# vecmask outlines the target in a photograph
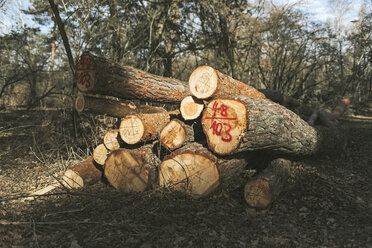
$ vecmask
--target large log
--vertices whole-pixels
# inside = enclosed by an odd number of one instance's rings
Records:
[[[100,181],[102,177],[102,173],[99,169],[98,170],[94,164],[93,158],[91,155],[88,159],[69,169],[65,172],[62,179],[63,180],[62,182],[66,187],[71,188],[78,188],[82,187],[96,183]]]
[[[232,78],[220,72],[209,66],[201,66],[193,71],[189,79],[189,85],[192,95],[199,99],[206,99],[212,96],[217,97],[229,97],[239,95],[244,95],[249,97],[260,98],[265,98],[265,95],[254,88],[246,84]]]
[[[147,105],[138,105],[132,102],[128,101],[117,101],[101,98],[94,97],[90,96],[78,95],[75,101],[75,108],[79,113],[83,112],[100,115],[106,115],[118,118],[122,118],[126,116],[141,113],[155,112],[165,110],[160,107],[151,106]]]
[[[223,99],[219,98],[210,102],[203,114],[202,121],[204,133],[206,134],[208,144],[211,150],[222,155],[244,151],[269,150],[278,153],[293,155],[308,155],[313,154],[320,150],[327,143],[327,139],[335,134],[326,130],[317,130],[309,125],[296,114],[282,106],[267,99],[256,99],[243,96],[240,96],[235,99]]]
[[[244,197],[248,205],[255,208],[260,209],[264,209],[270,206],[273,202],[279,196],[286,184],[290,174],[290,170],[291,162],[288,160],[278,158],[274,160],[269,164],[267,168],[262,171],[252,179],[247,182],[244,189]]]
[[[77,67],[77,86],[80,91],[92,94],[96,94],[119,97],[125,99],[136,99],[154,102],[159,102],[180,103],[184,97],[190,95],[187,83],[175,79],[158,76],[145,72],[129,66],[123,66],[118,64],[111,60],[100,57],[98,57],[88,53],[84,53],[80,58]]]
[[[150,141],[156,139],[159,135],[162,129],[167,125],[170,120],[170,117],[167,111],[161,111],[159,112],[142,114],[132,115],[122,118],[119,129],[119,133],[121,138],[125,143],[130,144],[136,144],[142,142]]]
[[[201,145],[195,142],[186,145],[165,157],[159,167],[159,186],[173,189],[190,195],[196,198],[208,195],[216,190],[221,185],[228,185],[230,180],[236,178],[237,174],[243,171],[247,164],[247,160],[238,158],[227,160],[223,159],[219,159]]]
[[[127,192],[141,192],[153,186],[156,182],[156,168],[160,162],[157,157],[153,153],[151,147],[141,147],[143,148],[130,150],[128,149],[119,149],[112,152],[108,155],[105,164],[104,174],[108,181],[114,188]]]

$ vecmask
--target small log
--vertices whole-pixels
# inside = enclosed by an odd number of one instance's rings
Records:
[[[96,163],[102,166],[104,166],[105,162],[107,158],[107,156],[109,152],[105,146],[104,144],[99,144],[93,151],[93,158]]]
[[[102,173],[99,169],[98,170],[94,164],[93,158],[91,155],[88,159],[69,169],[65,172],[62,179],[63,180],[62,182],[66,187],[71,188],[78,188],[83,187],[87,185],[91,185],[96,183],[100,181],[102,177]]]
[[[180,110],[181,114],[185,121],[186,120],[193,120],[198,118],[202,112],[204,108],[204,104],[192,96],[186,96],[181,102],[180,106]]]
[[[104,144],[107,149],[111,151],[115,150],[120,148],[123,142],[122,141],[119,134],[119,130],[117,129],[111,129],[105,134],[104,139]]]
[[[153,154],[152,149],[148,147],[142,147],[142,148],[133,150],[125,149],[119,149],[114,151],[109,154],[105,164],[104,174],[110,184],[117,189],[126,192],[142,192],[155,184],[156,178],[156,168],[160,162],[157,157]]]
[[[126,117],[122,119],[120,124],[119,131],[120,136],[123,141],[128,144],[135,144],[148,141],[153,140],[157,138],[161,130],[167,125],[170,120],[169,114],[165,111],[159,111],[161,112],[143,114],[131,115]]]
[[[202,121],[204,133],[206,134],[208,144],[211,150],[222,155],[245,151],[266,150],[270,150],[274,152],[296,155],[308,155],[317,152],[319,137],[317,131],[294,113],[286,108],[267,99],[256,99],[243,96],[240,96],[235,99],[223,99],[219,98],[210,102],[203,114]]]
[[[89,53],[84,53],[80,58],[77,67],[77,88],[81,91],[86,93],[113,96],[125,99],[137,99],[146,101],[157,102],[180,103],[184,97],[190,95],[187,83],[175,79],[158,76],[145,72],[129,66],[123,66],[118,64],[111,60],[95,56]]]
[[[117,101],[106,99],[94,97],[90,96],[78,95],[75,101],[75,108],[79,113],[84,112],[99,115],[106,115],[118,118],[122,118],[126,116],[141,113],[154,112],[161,111],[164,109],[160,107],[151,106],[147,105],[137,105],[132,102],[128,101]]]
[[[244,197],[248,205],[255,208],[260,209],[265,209],[269,207],[275,200],[279,196],[286,184],[290,174],[291,161],[279,158],[274,160],[262,171],[256,176],[252,179],[247,182],[244,189]]]
[[[200,144],[194,142],[186,145],[167,156],[159,166],[159,186],[173,189],[190,195],[196,198],[205,196],[215,191],[221,186],[225,187],[229,186],[231,181],[236,179],[238,174],[240,174],[245,168],[248,163],[246,159],[237,158],[229,159],[219,159]]]
[[[217,97],[229,97],[237,95],[244,95],[248,97],[259,98],[265,98],[265,95],[254,88],[246,84],[232,78],[220,72],[209,66],[201,66],[193,71],[189,79],[189,85],[192,95],[199,99],[206,99],[212,96]]]
[[[166,148],[170,150],[174,150],[181,147],[183,144],[194,141],[194,132],[192,127],[176,119],[173,119],[164,127],[160,134],[159,138],[162,145]]]

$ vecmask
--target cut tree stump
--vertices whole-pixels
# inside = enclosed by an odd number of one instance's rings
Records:
[[[170,120],[169,114],[165,111],[160,111],[162,112],[131,115],[121,119],[121,121],[119,129],[119,133],[121,138],[125,143],[130,144],[135,144],[148,141],[155,140],[158,136],[163,128],[167,125]]]
[[[208,149],[204,148],[201,144],[194,142],[184,146],[165,157],[159,168],[159,183],[161,187],[170,188],[190,195],[195,198],[196,198],[208,195],[218,189],[221,185],[226,188],[230,185],[232,181],[236,181],[239,174],[244,170],[248,163],[246,159],[239,158],[225,159],[220,159],[213,155]]]
[[[119,149],[114,151],[109,154],[105,164],[104,174],[110,184],[117,189],[126,192],[142,192],[156,183],[156,169],[160,161],[153,153],[151,147],[142,147],[142,148],[133,150],[125,149]]]
[[[158,76],[145,72],[129,66],[123,66],[118,64],[111,60],[95,56],[89,53],[84,53],[80,58],[77,67],[77,87],[80,91],[91,94],[96,94],[119,97],[125,99],[137,99],[146,101],[157,102],[180,103],[184,97],[190,95],[190,92],[187,83],[175,79]]]
[[[99,169],[98,170],[94,164],[93,158],[91,155],[88,159],[69,169],[65,172],[62,179],[63,180],[62,182],[66,187],[71,188],[76,188],[85,187],[83,186],[94,184],[100,181],[102,177],[102,173]]]
[[[96,163],[102,166],[104,166],[105,162],[107,158],[107,156],[109,152],[105,146],[104,144],[99,144],[93,151],[93,158]]]
[[[272,161],[265,169],[252,179],[247,182],[244,189],[244,197],[248,205],[251,207],[259,209],[264,209],[268,208],[279,195],[282,191],[286,184],[290,174],[291,161],[279,158]]]
[[[111,151],[115,150],[120,148],[122,144],[120,143],[123,143],[121,139],[119,134],[119,130],[117,129],[111,129],[105,134],[104,139],[104,144],[107,149]]]
[[[174,150],[181,147],[182,145],[186,143],[193,142],[194,140],[194,132],[192,127],[176,119],[173,119],[166,125],[160,133],[159,139],[162,145],[166,148],[170,150]]]
[[[204,105],[200,100],[196,99],[192,96],[186,96],[181,102],[180,106],[180,110],[181,114],[185,121],[186,120],[194,120],[198,118],[202,112],[204,108]]]
[[[258,98],[265,98],[265,95],[254,88],[246,84],[232,78],[220,72],[209,66],[201,66],[193,71],[189,79],[189,85],[192,95],[199,99],[206,99],[212,96],[217,97],[229,97],[239,95],[244,95],[249,97]]]
[[[165,110],[160,107],[151,106],[147,105],[137,105],[132,102],[128,101],[117,101],[101,98],[94,97],[90,96],[78,95],[75,101],[75,108],[79,113],[84,112],[99,115],[106,115],[118,118],[122,118],[129,115],[140,114],[138,113],[159,112]]]

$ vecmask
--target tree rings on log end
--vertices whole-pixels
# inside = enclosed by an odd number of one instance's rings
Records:
[[[149,171],[145,167],[142,161],[133,157],[129,150],[122,149],[118,149],[110,153],[106,161],[104,173],[109,183],[115,188],[122,191],[127,192],[142,192],[148,187],[149,177]]]
[[[204,108],[204,104],[196,101],[192,96],[186,96],[181,102],[180,106],[180,110],[181,114],[185,121],[186,120],[193,120],[199,117],[202,112]]]
[[[160,134],[160,140],[163,146],[171,150],[177,149],[183,145],[186,139],[186,132],[184,128],[181,123],[178,120],[174,119],[168,123],[163,129]]]
[[[209,66],[200,66],[191,73],[189,80],[189,85],[191,93],[196,97],[200,99],[204,99],[208,98],[213,95],[217,88],[219,80],[218,75],[215,69]]]
[[[80,175],[74,171],[70,169],[67,169],[62,178],[62,184],[68,188],[77,188],[84,187],[84,181]]]
[[[207,195],[216,189],[219,185],[219,174],[215,162],[202,155],[195,154],[191,152],[185,152],[172,158],[166,159],[160,164],[159,171],[159,182],[160,186],[170,188],[190,195],[194,197],[199,197]]]
[[[259,179],[248,181],[245,186],[244,195],[246,201],[249,206],[252,207],[259,209],[264,209],[266,208],[272,203],[273,199],[273,195],[271,191],[271,187],[268,181],[264,179],[259,178]]]
[[[144,133],[144,126],[141,119],[134,115],[130,115],[132,116],[126,116],[128,117],[122,119],[120,124],[119,133],[122,140],[128,144],[134,144],[139,143]]]
[[[92,56],[88,54],[83,54],[80,58],[77,65],[77,86],[79,90],[84,92],[93,89],[95,81],[95,69],[94,60]]]
[[[108,151],[104,144],[100,144],[94,149],[93,154],[94,161],[98,164],[102,166],[104,166],[105,162],[107,158]]]
[[[119,133],[117,129],[112,129],[107,132],[104,137],[104,144],[108,150],[115,150],[120,148],[119,137]]]
[[[247,127],[247,113],[245,105],[238,101],[230,99],[217,99],[210,102],[205,110],[204,109],[202,120],[203,130],[207,138],[207,141],[210,149],[216,153],[221,155],[225,155],[229,154],[239,147],[240,141]]]
[[[84,110],[85,104],[85,100],[83,95],[78,95],[75,101],[75,108],[78,113],[80,113]]]

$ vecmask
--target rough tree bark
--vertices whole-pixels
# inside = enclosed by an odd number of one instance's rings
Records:
[[[229,97],[237,95],[243,95],[256,98],[265,98],[265,95],[254,88],[246,84],[232,78],[220,72],[209,66],[201,66],[193,71],[189,79],[189,85],[192,95],[199,99],[206,99],[212,96],[217,97]]]
[[[186,83],[175,79],[158,76],[139,70],[129,66],[122,66],[110,60],[87,53],[84,53],[80,58],[77,67],[77,86],[80,91],[92,94],[98,94],[118,97],[128,99],[136,99],[154,102],[159,102],[180,103],[184,97],[190,95],[190,92]]]
[[[118,118],[122,118],[126,116],[141,113],[149,113],[158,112],[164,110],[163,108],[159,107],[152,106],[146,105],[136,105],[135,103],[128,101],[117,101],[89,96],[79,95],[75,101],[75,108],[79,113],[83,112],[90,113],[98,115],[106,115]]]

